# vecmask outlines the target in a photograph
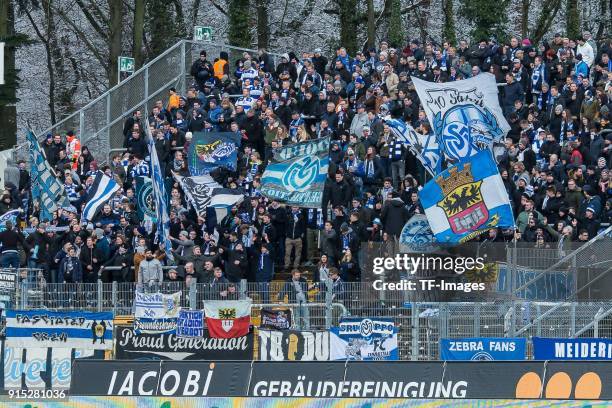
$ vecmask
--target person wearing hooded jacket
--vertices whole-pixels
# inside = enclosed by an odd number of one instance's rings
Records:
[[[4,183],[5,185],[10,182],[16,186],[20,186],[20,170],[16,165],[13,159],[9,157],[6,161],[6,166],[4,170]]]
[[[288,53],[281,54],[281,62],[277,66],[275,72],[277,79],[284,71],[288,72],[291,79],[294,82],[297,78],[297,71],[295,65],[290,62],[290,58]]]
[[[382,217],[383,225],[385,226],[384,231],[398,238],[403,228],[409,217],[409,213],[404,203],[399,196],[397,192],[392,192],[392,198],[387,200],[386,201],[383,207],[381,217]]]

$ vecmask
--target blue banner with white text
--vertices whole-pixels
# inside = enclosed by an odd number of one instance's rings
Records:
[[[533,337],[533,351],[535,360],[612,360],[612,339],[602,338],[553,338]]]
[[[452,339],[440,339],[440,360],[471,361],[518,360],[524,360],[526,355],[526,338],[454,338]]]

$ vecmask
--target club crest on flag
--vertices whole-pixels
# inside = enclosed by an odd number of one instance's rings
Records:
[[[407,221],[402,230],[400,235],[399,244],[400,253],[421,252],[430,252],[434,251],[436,247],[435,243],[435,239],[426,216],[423,214],[415,214]]]
[[[221,324],[223,329],[228,332],[233,328],[234,322],[237,316],[235,308],[220,308],[219,311],[219,317],[222,321]]]
[[[166,309],[166,314],[170,316],[174,316],[178,314],[178,309],[180,306],[180,292],[178,292],[170,296],[164,296],[163,299],[165,304],[164,305],[165,311]]]
[[[104,344],[104,336],[106,332],[107,328],[106,329],[106,324],[103,320],[97,321],[95,319],[92,325],[92,344],[96,343],[99,339],[101,343]]]
[[[514,228],[515,224],[508,195],[491,152],[487,149],[479,152],[462,163],[450,167],[425,185],[421,191],[422,203],[429,225],[438,242],[445,243],[452,243],[465,242],[476,237],[491,228]]]
[[[479,227],[487,221],[489,215],[481,193],[481,189],[482,181],[475,181],[471,172],[471,164],[467,163],[460,168],[454,167],[449,170],[449,176],[445,178],[441,175],[435,178],[435,182],[439,185],[443,192],[445,198],[438,202],[438,206],[442,208],[447,217],[452,230],[456,234],[461,234]]]
[[[491,149],[495,143],[499,143],[502,138],[510,129],[499,104],[497,87],[494,75],[485,72],[468,79],[445,83],[434,83],[412,78],[416,91],[423,103],[423,107],[437,139],[440,149],[448,160],[452,162],[460,162],[476,155],[479,151]]]
[[[290,191],[303,191],[309,188],[310,184],[315,180],[320,171],[321,164],[319,159],[308,156],[304,156],[304,157],[291,164],[285,173],[283,179],[284,186]]]
[[[195,146],[196,152],[197,157],[202,161],[206,163],[215,163],[224,159],[232,155],[236,151],[236,147],[234,143],[223,142],[220,140],[215,140],[214,142],[207,144],[198,144]]]
[[[198,176],[208,174],[218,168],[223,167],[232,170],[236,169],[237,152],[241,142],[240,134],[232,132],[194,132],[192,143],[186,153],[189,168],[191,176]]]
[[[475,154],[480,150],[487,148],[492,145],[495,140],[499,140],[505,134],[499,126],[496,119],[486,107],[482,107],[475,105],[460,105],[449,109],[443,116],[440,112],[434,116],[433,124],[436,134],[443,135],[442,141],[444,151],[451,160],[459,160],[465,157],[469,157]],[[475,89],[471,91],[475,93]]]

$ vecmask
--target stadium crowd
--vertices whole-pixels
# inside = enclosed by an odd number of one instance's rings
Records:
[[[581,38],[564,38],[559,34],[539,44],[513,37],[505,45],[494,40],[458,44],[411,41],[403,48],[393,48],[386,42],[351,56],[341,47],[328,59],[318,48],[312,53],[284,53],[277,64],[263,49],[256,55],[245,54],[235,63],[224,53],[212,60],[202,50],[190,69],[193,82],[184,96],[171,89],[166,100],[157,102],[150,112],[136,111],[126,119],[123,132],[125,153],[107,161],[80,144],[78,133],[49,134],[42,144],[47,160],[56,170],[72,206],[58,210],[51,220],[40,220],[39,203],[33,201],[26,162],[8,163],[4,179],[5,189],[0,201],[0,213],[23,207],[23,224],[33,229],[26,237],[10,222],[0,235],[2,267],[25,265],[42,269],[48,282],[194,281],[214,283],[269,282],[282,270],[292,271],[291,279],[304,281],[299,269],[308,264],[315,272],[314,281],[332,278],[335,288],[347,281],[360,281],[359,249],[375,243],[392,245],[411,216],[423,213],[418,192],[428,177],[417,158],[395,138],[382,118],[388,115],[403,119],[421,133],[433,132],[411,81],[413,77],[436,82],[456,81],[490,71],[497,77],[500,104],[512,128],[495,156],[516,217],[517,230],[492,230],[480,237],[492,241],[514,241],[544,249],[593,238],[612,215],[611,153],[612,51],[610,40],[595,42],[586,31]],[[218,168],[211,175],[225,187],[243,192],[244,200],[218,219],[214,210],[200,217],[188,206],[178,183],[172,179],[171,171],[189,177],[186,153],[195,131],[239,131],[242,140],[236,172]],[[261,176],[275,147],[331,135],[329,176],[325,188],[322,209],[301,209],[270,200],[260,194]],[[151,175],[144,127],[151,126],[157,152],[169,184],[170,231],[174,263],[155,242],[152,229],[138,219],[134,177]],[[103,171],[123,186],[90,223],[80,223],[80,212],[96,171]]]

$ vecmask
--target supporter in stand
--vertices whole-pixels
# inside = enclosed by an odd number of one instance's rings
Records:
[[[485,71],[499,72],[500,103],[512,128],[498,157],[500,170],[513,207],[520,233],[497,231],[495,239],[554,248],[593,237],[610,222],[612,135],[610,120],[612,89],[609,39],[598,43],[594,53],[582,40],[557,50],[545,40],[540,48],[511,41],[503,58],[491,58],[499,45],[482,41],[470,47],[466,40],[446,48],[414,40],[393,54],[373,49],[355,59],[341,47],[334,58],[326,58],[320,48],[302,60],[291,53],[283,54],[274,68],[269,56],[247,56],[230,76],[227,55],[209,60],[204,49],[190,69],[194,82],[185,96],[172,89],[168,100],[156,104],[150,112],[134,111],[123,125],[126,155],[114,158],[106,171],[124,187],[115,204],[108,202],[89,228],[78,227],[83,197],[93,180],[92,172],[108,158],[79,144],[77,133],[50,134],[42,145],[77,211],[76,217],[67,212],[42,221],[26,240],[12,227],[0,233],[2,266],[19,267],[19,242],[27,254],[27,265],[43,268],[52,281],[79,281],[74,259],[79,259],[83,282],[137,281],[143,283],[186,280],[217,286],[221,280],[237,283],[242,279],[261,283],[268,301],[268,282],[285,279],[283,269],[321,263],[310,279],[332,278],[334,298],[343,298],[344,282],[359,280],[360,249],[379,242],[388,249],[410,217],[424,213],[418,194],[426,173],[417,159],[389,133],[381,118],[388,115],[405,120],[421,133],[431,132],[410,77],[448,82]],[[189,176],[186,153],[180,151],[192,140],[192,132],[209,129],[228,130],[241,134],[242,143],[236,171],[211,173],[218,183],[244,195],[245,199],[218,221],[212,214],[199,218],[168,170]],[[261,196],[261,175],[270,159],[271,148],[328,135],[332,138],[330,153],[331,164],[321,209],[290,208]],[[153,127],[158,155],[166,171],[174,263],[158,251],[154,228],[135,217],[134,177],[151,175],[144,125]],[[20,164],[18,181],[0,201],[0,214],[17,207],[24,208],[25,227],[34,227],[41,216],[39,203],[31,201],[29,173]],[[51,258],[69,243],[73,255]],[[46,228],[69,225],[69,230],[46,234]],[[233,298],[236,288],[218,291],[220,297]],[[296,297],[291,280],[283,293]],[[111,250],[104,241],[115,242],[119,235],[123,240]],[[162,263],[174,268],[163,274]],[[126,272],[134,264],[136,272]]]

